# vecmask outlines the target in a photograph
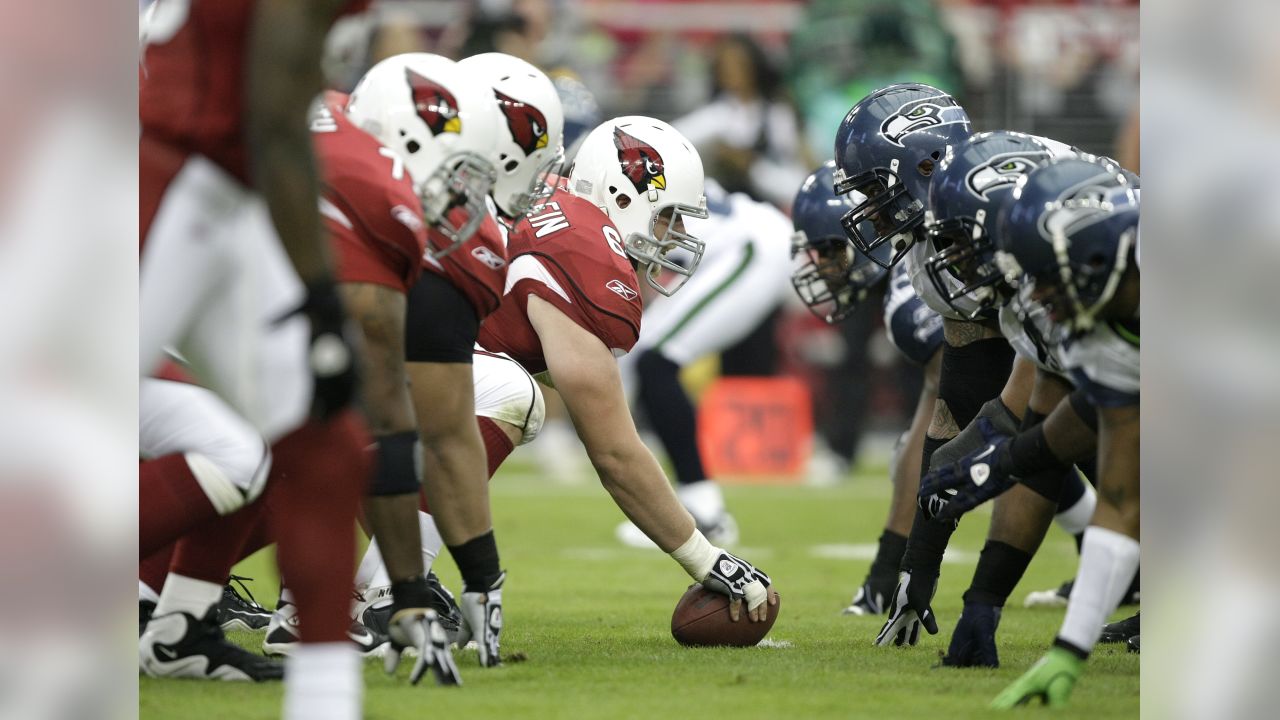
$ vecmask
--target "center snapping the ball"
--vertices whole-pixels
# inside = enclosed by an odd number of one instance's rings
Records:
[[[767,618],[760,622],[752,622],[748,619],[745,601],[742,607],[740,619],[735,623],[730,617],[728,596],[705,589],[700,583],[694,583],[684,594],[676,605],[671,622],[672,637],[679,643],[686,646],[719,646],[748,647],[757,645],[768,633],[778,617],[780,603],[767,606]],[[779,597],[771,586],[768,591],[770,597]]]

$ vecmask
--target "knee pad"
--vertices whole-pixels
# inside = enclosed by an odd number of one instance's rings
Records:
[[[1014,355],[1013,350],[1003,338],[992,338],[977,341],[960,347],[944,344],[938,398],[945,403],[957,425],[962,428],[970,423],[985,402],[998,397],[1009,377]]]
[[[376,439],[377,459],[369,489],[369,494],[375,496],[387,496],[417,494],[420,487],[421,465],[418,448],[418,436],[416,431],[404,431],[381,436]]]
[[[937,449],[933,455],[933,466],[941,467],[984,447],[986,443],[975,422],[970,422],[958,435]],[[1000,399],[996,397],[983,404],[976,416],[988,418],[1000,433],[1013,436],[1018,430],[1018,421]]]

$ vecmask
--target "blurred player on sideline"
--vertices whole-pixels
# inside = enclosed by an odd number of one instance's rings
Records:
[[[729,193],[713,180],[706,182],[707,219],[688,219],[685,229],[707,245],[698,270],[676,296],[647,299],[640,336],[634,348],[619,363],[625,384],[652,426],[675,469],[678,499],[694,518],[700,531],[716,545],[737,545],[740,533],[735,519],[726,508],[722,490],[706,473],[697,443],[696,410],[680,382],[680,369],[701,358],[732,346],[752,332],[784,299],[789,278],[788,245],[789,225],[785,216],[771,205],[753,200],[743,193]],[[620,541],[632,547],[653,547],[652,543],[633,523],[623,522],[615,532]]]
[[[169,537],[243,506],[259,493],[269,460],[266,444],[285,438],[304,452],[303,468],[278,490],[294,499],[298,511],[282,516],[278,535],[282,570],[290,577],[309,628],[307,639],[291,659],[284,704],[286,718],[354,718],[360,715],[362,687],[358,657],[346,639],[348,590],[340,579],[354,564],[354,546],[339,528],[353,524],[358,494],[366,473],[363,427],[348,408],[356,388],[355,362],[317,211],[318,183],[306,122],[307,110],[321,87],[320,57],[326,32],[337,16],[365,9],[364,0],[261,0],[257,1],[161,0],[146,11],[140,79],[141,374],[148,375],[158,369],[166,347],[180,350],[202,380],[263,438],[257,458],[231,462],[169,433],[183,428],[146,421],[164,403],[142,396],[143,429],[139,449],[153,458],[140,467],[141,551],[165,540],[146,525],[162,521]],[[213,617],[223,583],[171,575],[140,645],[159,671],[268,679],[273,673],[223,639]]]

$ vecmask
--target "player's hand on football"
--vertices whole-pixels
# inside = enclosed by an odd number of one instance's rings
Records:
[[[918,506],[927,518],[940,521],[955,522],[963,514],[1007,490],[1016,481],[999,470],[997,460],[1006,451],[1012,438],[999,432],[988,418],[980,417],[975,420],[985,442],[983,447],[953,462],[931,469],[921,480],[917,501]]]
[[[749,620],[754,622],[766,619],[768,614],[767,605],[776,605],[778,601],[776,592],[771,594],[767,589],[771,583],[769,576],[746,561],[724,550],[720,550],[709,572],[700,582],[708,589],[728,596],[730,600],[729,608],[731,619],[736,622],[742,617],[742,605],[745,600]]]
[[[459,638],[459,645],[463,646],[470,640],[476,640],[479,652],[479,662],[482,667],[493,667],[501,664],[500,637],[503,624],[502,609],[502,588],[506,575],[504,571],[499,577],[486,591],[474,591],[465,587],[461,597],[460,609],[463,617],[462,629]]]
[[[330,282],[309,284],[305,302],[296,312],[304,315],[309,321],[310,337],[307,355],[308,367],[314,379],[311,415],[318,419],[327,419],[351,405],[357,392],[358,378],[356,336],[347,320],[336,287]]]
[[[938,626],[930,604],[937,585],[937,576],[921,572],[901,571],[889,608],[888,619],[875,640],[875,645],[884,646],[891,644],[899,646],[906,644],[913,646],[917,644],[921,625],[930,634],[938,634]]]

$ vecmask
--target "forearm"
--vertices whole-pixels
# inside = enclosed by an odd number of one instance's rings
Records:
[[[371,432],[375,437],[413,431],[416,426],[405,367],[403,335],[405,308],[405,300],[402,294],[381,286],[362,283],[343,283],[338,287],[344,305],[362,331],[361,358],[365,373],[361,387],[361,400],[365,416]]]
[[[671,552],[685,543],[694,532],[695,524],[689,513],[681,506],[664,472],[654,456],[636,437],[634,441],[616,450],[588,452],[604,487],[627,517],[665,552]]]
[[[924,440],[933,412],[937,397],[937,376],[940,368],[941,352],[937,352],[925,370],[925,380],[909,430],[906,443],[899,454],[898,460],[892,469],[893,494],[886,529],[903,536],[909,533],[916,513]]]
[[[312,102],[322,88],[320,57],[326,30],[333,15],[333,2],[303,3],[278,0],[258,3],[248,48],[248,74],[245,97],[250,168],[253,184],[265,200],[282,243],[298,275],[307,284],[326,281],[331,277],[329,255],[317,207],[319,189],[307,117]],[[281,34],[279,28],[291,29]]]

